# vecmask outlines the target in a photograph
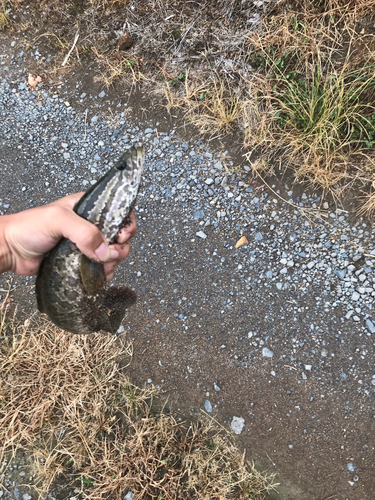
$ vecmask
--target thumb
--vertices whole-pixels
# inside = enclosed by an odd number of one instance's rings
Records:
[[[95,225],[79,216],[74,212],[68,209],[63,208],[59,222],[59,235],[69,239],[76,244],[80,251],[93,260],[105,262],[109,260],[115,259],[119,256],[116,250],[109,248],[104,236],[101,232]]]

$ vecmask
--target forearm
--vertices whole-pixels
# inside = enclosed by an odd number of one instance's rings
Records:
[[[9,220],[9,216],[0,216],[0,274],[11,270],[11,252],[7,242],[6,233],[6,227]]]

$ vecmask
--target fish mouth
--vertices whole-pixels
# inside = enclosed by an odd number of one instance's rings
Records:
[[[115,168],[120,171],[124,171],[126,170],[131,171],[136,169],[138,170],[142,170],[143,161],[145,156],[144,151],[142,147],[137,148],[133,147],[125,152],[116,164]]]

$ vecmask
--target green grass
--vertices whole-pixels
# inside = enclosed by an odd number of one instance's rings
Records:
[[[249,62],[256,69],[256,76],[249,84],[249,99],[244,107],[245,123],[245,146],[257,149],[272,171],[276,160],[281,167],[291,167],[298,182],[306,181],[329,192],[336,198],[360,178],[357,188],[370,187],[371,204],[365,200],[366,207],[375,205],[375,193],[371,194],[375,179],[375,62],[374,54],[375,36],[364,26],[370,22],[375,4],[373,0],[352,3],[345,0],[324,1],[320,2],[294,0],[294,2],[281,1],[272,13],[263,19],[264,30],[248,34],[247,54]]]
[[[302,146],[314,147],[318,155],[330,155],[335,154],[346,155],[365,149],[372,148],[375,143],[375,107],[368,102],[373,102],[375,86],[375,66],[371,65],[351,72],[343,70],[339,73],[333,73],[324,78],[318,68],[310,80],[302,77],[293,79],[287,78],[282,79],[282,89],[274,88],[272,101],[275,109],[275,115],[276,127],[282,131],[288,132],[293,137],[293,141]]]

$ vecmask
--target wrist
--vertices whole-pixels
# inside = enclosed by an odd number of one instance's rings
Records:
[[[11,266],[12,260],[11,252],[7,240],[6,233],[6,229],[8,222],[8,218],[11,216],[0,216],[0,274],[11,270]]]

